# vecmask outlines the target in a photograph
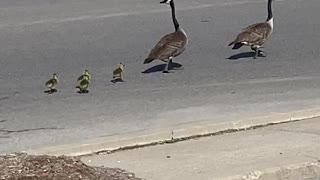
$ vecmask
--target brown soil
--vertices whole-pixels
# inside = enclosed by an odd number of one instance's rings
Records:
[[[94,167],[90,167],[81,162],[79,158],[73,157],[59,156],[59,157],[43,155],[39,156],[28,155],[24,153],[9,154],[11,155],[0,156],[0,180],[141,180],[140,178],[136,178],[134,174],[121,169],[115,168]]]

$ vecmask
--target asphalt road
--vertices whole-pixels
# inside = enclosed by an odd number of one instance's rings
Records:
[[[1,0],[0,8],[0,152],[8,152],[81,141],[85,139],[138,130],[163,127],[171,127],[178,124],[201,120],[210,119],[215,122],[228,121],[240,117],[265,114],[271,112],[288,111],[319,106],[320,82],[319,44],[320,20],[318,0],[283,0],[274,2],[275,29],[273,35],[266,45],[267,57],[254,60],[250,57],[249,49],[244,48],[238,51],[233,51],[226,46],[242,28],[249,24],[265,20],[266,16],[266,2],[262,0],[176,0],[178,20],[189,36],[189,44],[187,50],[174,61],[183,65],[183,69],[170,74],[162,74],[163,62],[157,61],[143,66],[143,61],[155,43],[165,34],[173,31],[169,6],[161,5],[155,0],[67,0]],[[93,80],[88,95],[80,95],[75,92],[76,78],[87,68],[92,74]],[[52,72],[60,76],[59,92],[51,95],[43,94],[45,81],[52,76]],[[125,62],[125,83],[115,84],[110,82],[114,66],[120,62]]]

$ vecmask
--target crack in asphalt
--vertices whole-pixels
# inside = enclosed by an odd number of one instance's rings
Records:
[[[0,139],[6,139],[10,138],[10,136],[0,136]]]
[[[2,97],[1,96],[0,101],[9,99],[9,96],[5,96],[7,97]]]
[[[8,120],[0,120],[0,123],[3,123],[7,121]]]
[[[1,131],[4,135],[5,134],[19,133],[24,132],[36,131],[49,130],[60,130],[64,128],[35,128],[33,129],[26,129],[16,130],[12,130],[0,129],[0,133]]]

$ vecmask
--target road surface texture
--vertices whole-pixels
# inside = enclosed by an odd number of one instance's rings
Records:
[[[316,118],[304,121],[273,126],[260,129],[208,137],[171,144],[161,145],[137,149],[118,152],[112,154],[83,157],[82,161],[89,165],[96,166],[117,167],[124,168],[135,173],[138,177],[155,180],[192,180],[196,179],[207,180],[235,180],[247,175],[247,176],[255,174],[258,178],[251,178],[257,180],[315,180],[320,178],[320,163],[318,162],[320,155],[320,118]],[[281,168],[285,169],[291,167],[287,170],[278,170]],[[312,162],[319,165],[312,166]],[[311,165],[306,167],[307,164]]]
[[[320,22],[319,16],[320,3],[316,0],[279,0],[274,2],[275,29],[271,38],[266,45],[267,57],[254,60],[248,48],[232,51],[227,45],[244,26],[266,19],[266,2],[262,0],[176,0],[177,15],[181,25],[187,32],[190,42],[186,51],[174,61],[183,65],[184,70],[176,70],[169,74],[161,74],[164,63],[157,61],[144,66],[143,61],[157,41],[165,34],[174,31],[169,6],[160,5],[158,0],[68,0],[1,0],[0,5],[0,137],[0,153],[38,148],[45,146],[65,144],[103,136],[140,130],[173,127],[177,124],[209,119],[214,122],[230,121],[239,116],[246,117],[275,112],[285,112],[320,106],[320,57],[319,40]],[[93,76],[89,94],[81,95],[76,93],[76,78],[87,68]],[[46,89],[44,83],[56,72],[60,79],[58,93],[50,95],[43,93]],[[118,62],[125,63],[124,83],[114,84],[110,82],[113,69]]]

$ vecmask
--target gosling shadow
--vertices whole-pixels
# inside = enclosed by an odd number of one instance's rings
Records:
[[[52,89],[44,91],[44,93],[48,94],[52,94],[58,91],[55,89]]]
[[[85,94],[89,93],[89,90],[78,90],[77,93],[80,94]]]

